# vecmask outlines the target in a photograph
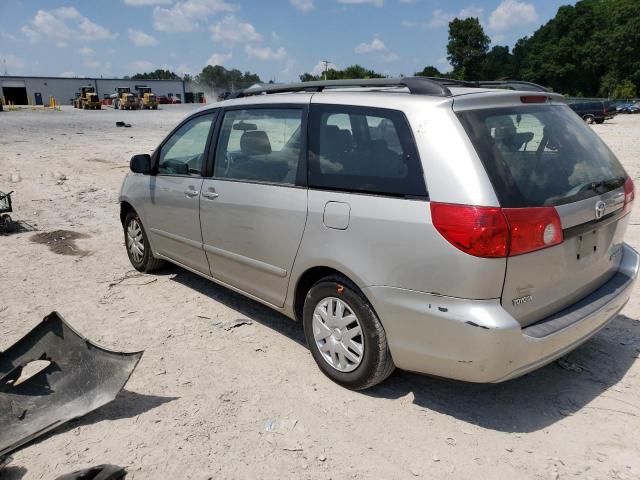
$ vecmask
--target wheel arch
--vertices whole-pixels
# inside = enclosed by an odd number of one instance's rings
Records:
[[[124,222],[127,215],[131,212],[137,213],[139,214],[135,209],[129,202],[125,200],[121,200],[120,205],[120,220],[122,225],[124,226]]]
[[[359,289],[361,294],[366,297],[358,281],[351,276],[336,268],[324,265],[318,265],[306,269],[297,279],[295,286],[292,306],[295,320],[302,321],[304,303],[307,293],[313,285],[323,278],[330,276],[338,275],[343,277],[348,280]]]

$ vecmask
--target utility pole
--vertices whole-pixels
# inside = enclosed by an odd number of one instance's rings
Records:
[[[8,76],[8,72],[6,66],[6,58],[3,58],[4,72],[4,76]]]
[[[321,60],[321,63],[323,63],[325,67],[324,70],[324,79],[326,82],[327,78],[327,75],[328,67],[331,62],[332,61],[326,60]]]

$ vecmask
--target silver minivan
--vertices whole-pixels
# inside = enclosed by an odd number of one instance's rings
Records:
[[[385,379],[396,368],[473,382],[499,382],[527,373],[569,352],[605,326],[626,304],[638,271],[639,255],[623,241],[635,192],[632,181],[607,146],[557,95],[522,84],[521,90],[487,88],[434,79],[406,78],[305,83],[243,91],[236,98],[205,107],[184,119],[150,155],[134,155],[120,195],[121,215],[128,257],[135,268],[149,273],[169,261],[301,321],[312,355],[324,374],[351,390],[367,388]]]

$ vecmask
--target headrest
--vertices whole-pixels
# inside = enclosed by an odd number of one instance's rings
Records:
[[[242,153],[248,155],[266,155],[271,153],[272,151],[271,145],[268,137],[265,131],[254,130],[252,131],[245,131],[242,135],[240,141],[240,148]]]

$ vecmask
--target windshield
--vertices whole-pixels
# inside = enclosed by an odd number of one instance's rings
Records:
[[[537,105],[463,111],[457,114],[486,169],[502,207],[520,207],[553,206],[582,200],[623,186],[626,176],[625,171],[613,154],[597,135],[566,105]]]

